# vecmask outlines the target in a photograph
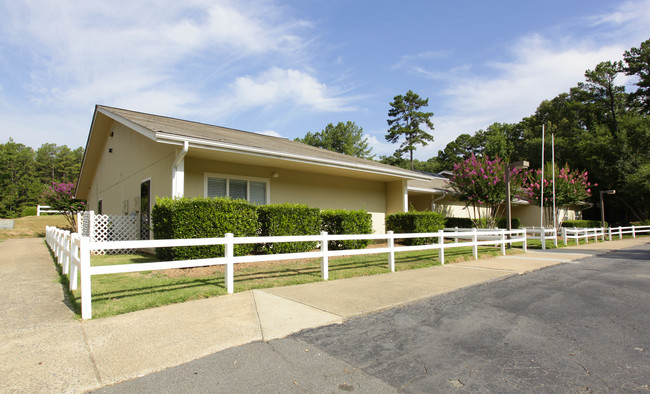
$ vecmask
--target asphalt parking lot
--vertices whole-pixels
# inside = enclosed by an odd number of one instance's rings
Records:
[[[647,392],[650,388],[650,244],[610,252],[520,275],[510,276],[502,280],[476,285],[383,311],[345,320],[343,323],[305,330],[282,339],[255,342],[226,350],[166,370],[102,389],[97,392],[498,392]]]

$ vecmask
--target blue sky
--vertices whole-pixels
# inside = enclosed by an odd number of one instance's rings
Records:
[[[427,160],[462,133],[472,133],[495,122],[516,122],[532,114],[542,100],[552,98],[584,80],[584,72],[601,61],[622,59],[623,52],[650,38],[650,0],[611,1],[583,0],[533,2],[523,1],[432,1],[278,0],[260,1],[168,0],[136,1],[0,0],[0,143],[10,138],[36,148],[46,142],[76,147],[85,145],[95,103],[291,138],[322,130],[328,123],[351,120],[364,129],[376,155],[390,155],[399,146],[385,143],[387,113],[393,97],[411,90],[430,100],[428,110],[434,113],[434,142],[416,152],[416,158]],[[620,83],[631,83],[620,76]]]

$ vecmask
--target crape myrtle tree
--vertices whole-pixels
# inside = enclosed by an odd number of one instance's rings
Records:
[[[499,156],[491,160],[488,156],[476,157],[473,153],[470,157],[458,163],[454,164],[452,172],[453,174],[449,181],[449,190],[455,194],[458,199],[465,202],[472,221],[476,227],[494,228],[499,217],[504,213],[506,197],[506,185],[505,172],[508,166]],[[520,169],[510,169],[511,190],[518,190],[521,184]]]
[[[43,192],[43,197],[46,202],[52,209],[61,211],[73,230],[76,229],[76,214],[85,210],[86,205],[84,201],[74,198],[75,186],[72,182],[54,182]]]
[[[593,184],[588,180],[588,171],[571,170],[567,164],[563,167],[555,166],[555,203],[556,207],[565,207],[574,206],[580,203],[588,200],[591,195],[591,188],[599,185]],[[543,200],[544,208],[545,223],[549,224],[553,223],[553,171],[551,163],[546,163],[544,170],[544,177],[540,169],[531,169],[522,174],[523,176],[520,196],[532,204],[539,206]],[[562,224],[557,220],[558,227]],[[541,192],[543,184],[543,197]]]
[[[386,140],[392,143],[397,143],[400,138],[404,136],[404,141],[396,152],[396,156],[400,156],[408,151],[410,159],[410,169],[414,170],[413,161],[413,153],[417,145],[425,146],[434,140],[433,136],[419,127],[423,124],[433,131],[433,124],[430,118],[434,115],[432,112],[421,112],[420,108],[428,106],[428,99],[421,98],[410,89],[405,95],[401,95],[395,96],[388,113],[389,117],[387,122],[390,127],[386,136]]]

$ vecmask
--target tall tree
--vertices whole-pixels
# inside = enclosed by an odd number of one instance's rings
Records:
[[[634,102],[641,108],[643,113],[647,115],[650,114],[650,39],[645,41],[637,48],[632,48],[624,53],[624,58],[626,65],[624,69],[626,75],[639,77],[639,79],[636,84],[638,88],[633,92],[630,95]]]
[[[368,140],[363,133],[363,129],[353,122],[349,121],[345,123],[340,122],[336,125],[330,123],[320,132],[314,133],[308,132],[303,139],[296,138],[295,141],[344,154],[367,159],[371,159],[375,156],[371,154],[372,149],[368,144]]]
[[[433,131],[433,124],[430,118],[434,115],[432,112],[421,112],[420,108],[428,106],[428,99],[421,98],[415,93],[410,90],[404,95],[395,96],[388,113],[390,118],[387,121],[390,127],[386,136],[386,140],[392,143],[396,143],[403,135],[404,140],[397,152],[403,153],[408,152],[410,157],[411,169],[413,169],[413,153],[417,145],[426,146],[429,142],[434,140],[433,136],[419,127],[423,124]]]
[[[586,83],[578,83],[579,87],[592,95],[594,103],[598,105],[604,113],[608,115],[611,130],[613,135],[617,138],[618,132],[618,115],[624,102],[624,87],[615,85],[616,76],[623,71],[623,65],[621,61],[616,62],[606,61],[598,64],[594,70],[585,71]]]

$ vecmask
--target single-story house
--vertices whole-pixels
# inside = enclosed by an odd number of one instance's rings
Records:
[[[448,177],[417,172],[337,153],[281,138],[162,116],[97,105],[93,115],[75,196],[88,202],[88,209],[99,213],[117,215],[137,215],[146,229],[155,197],[173,196],[204,197],[226,196],[245,199],[257,204],[280,203],[300,203],[323,209],[364,209],[372,215],[374,232],[385,232],[384,221],[386,215],[411,209],[444,211],[448,216],[469,217],[464,204],[445,191]],[[147,232],[141,232],[145,239],[151,235]]]
[[[104,106],[96,106],[87,142],[75,197],[87,200],[89,210],[106,214],[137,214],[147,222],[155,197],[168,196],[227,196],[246,199],[255,203],[300,203],[323,209],[364,209],[372,214],[374,232],[384,232],[384,219],[387,214],[408,211],[410,193],[420,194],[420,190],[409,190],[409,181],[429,182],[433,176],[372,161],[349,156],[281,138],[189,121]]]

